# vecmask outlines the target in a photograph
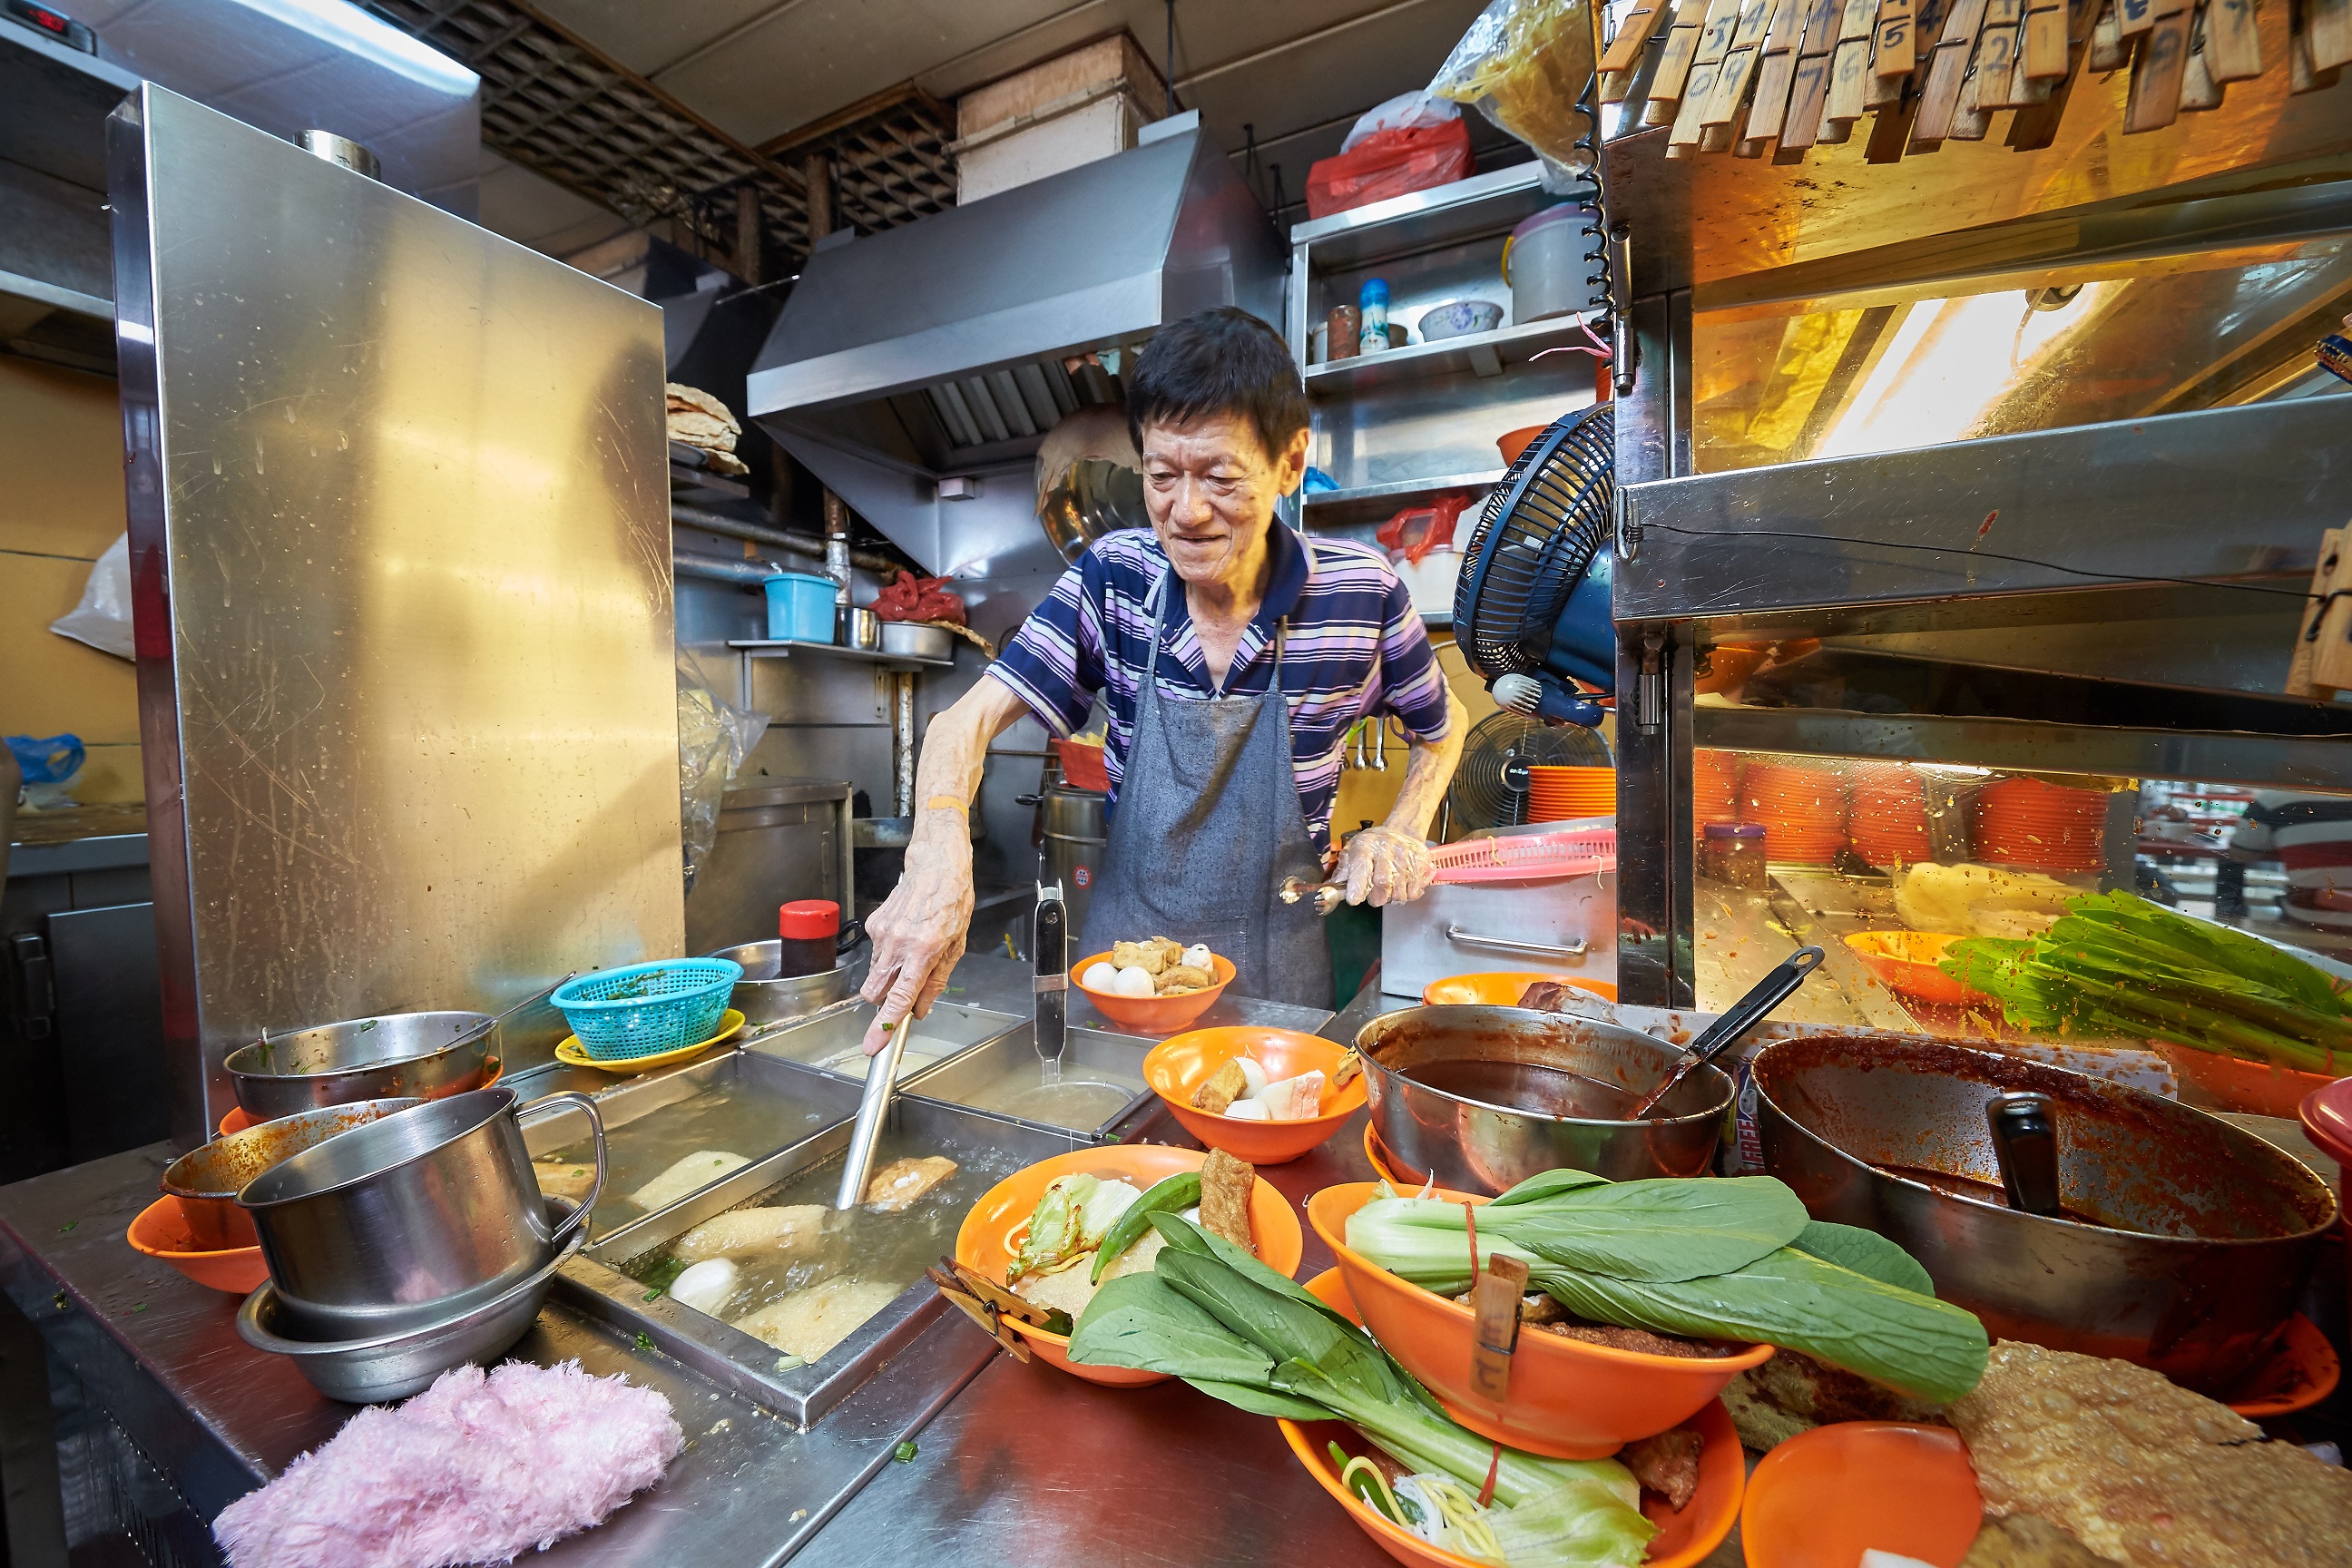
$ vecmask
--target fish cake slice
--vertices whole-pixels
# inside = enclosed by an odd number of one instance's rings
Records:
[[[954,1175],[960,1167],[955,1162],[941,1156],[898,1159],[877,1171],[870,1179],[865,1196],[866,1206],[881,1213],[902,1213],[929,1191]]]

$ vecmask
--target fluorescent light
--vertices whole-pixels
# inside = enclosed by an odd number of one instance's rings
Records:
[[[478,89],[478,74],[412,36],[341,0],[235,0],[236,4],[296,29],[325,44],[382,66],[415,83],[455,97],[470,97]]]

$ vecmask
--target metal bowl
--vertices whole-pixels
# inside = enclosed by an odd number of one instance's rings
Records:
[[[367,1100],[410,1096],[431,1100],[477,1088],[488,1075],[497,1029],[481,1030],[467,1040],[467,1032],[494,1022],[489,1015],[457,1010],[388,1015],[308,1026],[270,1037],[230,1052],[225,1061],[238,1104],[257,1121],[268,1121],[315,1109]]]
[[[566,1242],[564,1230],[551,1230],[519,1123],[540,1110],[577,1110],[587,1114],[596,1146],[594,1186],[567,1224],[581,1229],[606,1174],[602,1120],[592,1098],[571,1091],[551,1095],[517,1109],[514,1090],[494,1087],[416,1106],[341,1133],[276,1164],[241,1190],[237,1204],[252,1216],[281,1313],[301,1338],[353,1340],[410,1330],[504,1294],[545,1266]]]
[[[1941,1297],[1979,1314],[1993,1335],[2146,1364],[2190,1387],[2222,1391],[2270,1348],[2293,1314],[2338,1206],[2328,1186],[2295,1160],[2229,1123],[2155,1095],[1993,1053],[1937,1042],[1804,1037],[1769,1044],[1750,1068],[1765,1170],[1791,1185],[1815,1217],[1872,1228],[1906,1247],[1928,1269]],[[2096,1223],[2022,1214],[2006,1207],[1985,1107],[1997,1093],[2034,1090],[2052,1097],[2063,1206]]]
[[[772,939],[737,945],[704,956],[730,961],[740,965],[744,973],[732,990],[731,1005],[743,1013],[748,1023],[754,1025],[806,1017],[855,994],[863,983],[866,966],[865,955],[858,955],[820,973],[778,978],[781,942]]]
[[[235,1205],[236,1195],[259,1175],[286,1159],[332,1136],[424,1101],[414,1098],[395,1098],[358,1102],[305,1112],[258,1124],[203,1145],[178,1159],[163,1172],[162,1191],[177,1200],[199,1247],[226,1247],[241,1231],[249,1233],[251,1227]]]
[[[951,657],[955,636],[941,626],[921,623],[889,621],[880,624],[880,647],[885,654],[923,659],[942,660]]]
[[[365,1339],[326,1341],[299,1338],[273,1284],[265,1283],[246,1299],[236,1320],[239,1336],[255,1348],[291,1358],[304,1377],[322,1394],[348,1403],[374,1403],[399,1399],[425,1389],[443,1373],[461,1364],[487,1362],[509,1350],[530,1329],[561,1267],[586,1240],[583,1227],[543,1267],[493,1299],[465,1306],[431,1321]],[[546,1198],[548,1225],[557,1229],[572,1219],[573,1206],[562,1198]]]
[[[1405,1165],[1457,1190],[1496,1194],[1544,1171],[1569,1166],[1615,1180],[1706,1174],[1734,1093],[1730,1078],[1710,1065],[1697,1068],[1647,1121],[1612,1118],[1664,1081],[1682,1053],[1641,1032],[1607,1023],[1514,1007],[1454,1005],[1402,1009],[1373,1018],[1357,1035],[1374,1131],[1381,1145]]]

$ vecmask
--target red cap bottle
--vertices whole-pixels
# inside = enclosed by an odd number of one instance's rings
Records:
[[[836,965],[836,942],[841,925],[840,907],[833,900],[809,900],[783,903],[779,910],[780,947],[778,978],[829,972]]]

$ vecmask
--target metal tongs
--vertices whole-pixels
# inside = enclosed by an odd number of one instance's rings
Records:
[[[1816,945],[1799,950],[1724,1013],[1691,1044],[1663,1083],[1633,1106],[1625,1120],[1643,1121],[1694,1071],[1752,1031],[1773,1009],[1798,989],[1807,976],[1826,961],[1823,950]]]
[[[1294,904],[1309,896],[1314,900],[1315,912],[1319,916],[1328,916],[1346,897],[1347,883],[1343,880],[1320,883],[1310,883],[1295,875],[1285,879],[1278,891],[1278,896],[1285,904]]]

